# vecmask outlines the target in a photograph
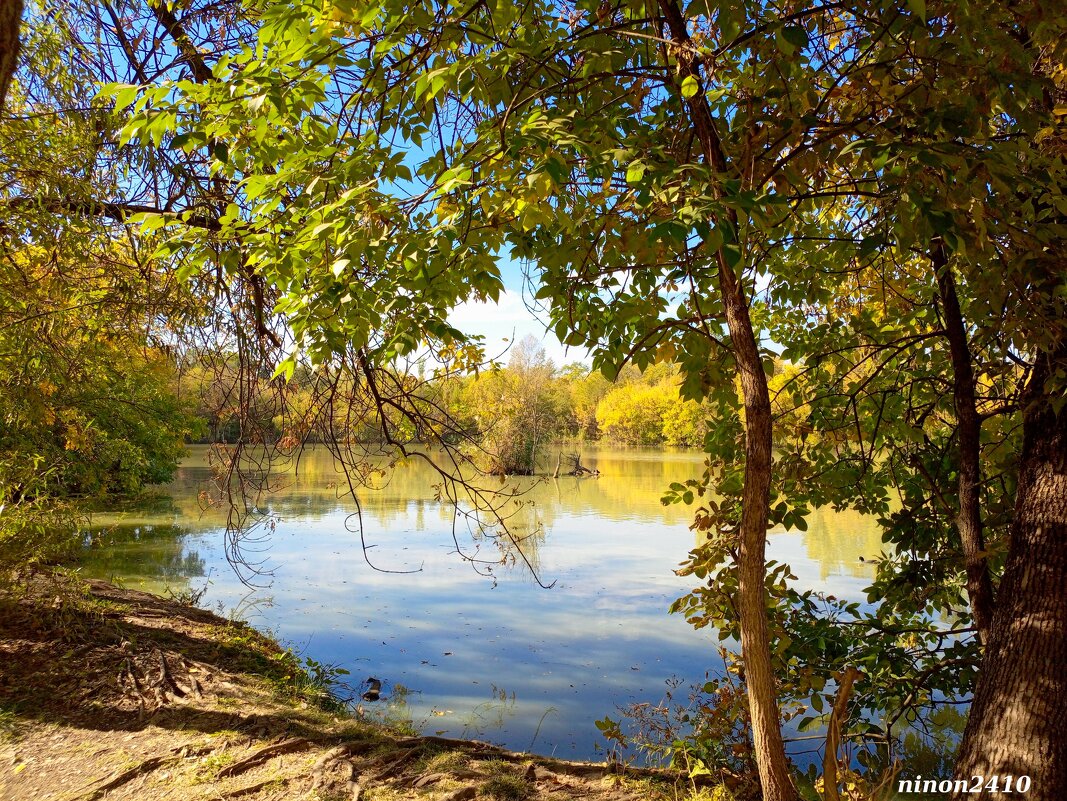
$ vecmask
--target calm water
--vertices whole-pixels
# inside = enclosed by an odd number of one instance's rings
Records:
[[[209,476],[205,449],[195,448],[162,499],[134,510],[97,516],[101,545],[86,558],[84,573],[156,592],[208,587],[201,605],[240,615],[310,658],[348,668],[353,685],[372,675],[382,680],[391,704],[367,704],[368,711],[408,718],[423,731],[485,739],[513,748],[569,758],[595,758],[602,743],[592,722],[632,702],[659,701],[670,678],[701,684],[706,671],[720,672],[714,631],[695,631],[679,616],[667,615],[667,606],[696,582],[672,572],[695,544],[688,509],[658,502],[668,484],[700,475],[702,456],[685,452],[585,449],[582,463],[601,469],[599,479],[560,478],[535,486],[514,522],[520,534],[542,523],[545,530],[524,540],[523,551],[549,589],[542,589],[522,561],[494,569],[495,581],[479,575],[455,553],[450,509],[434,500],[433,473],[418,460],[400,464],[384,488],[360,493],[368,554],[376,567],[395,572],[380,572],[369,566],[350,517],[355,504],[339,495],[337,472],[324,449],[306,452],[295,475],[261,507],[277,521],[274,531],[247,554],[271,572],[257,581],[269,585],[252,590],[242,585],[224,556],[224,521],[218,509],[202,510],[198,496]],[[816,510],[806,533],[771,532],[768,557],[790,562],[801,586],[860,601],[874,569],[859,558],[876,556],[882,548],[877,526],[856,514]],[[459,542],[474,547],[468,534]]]

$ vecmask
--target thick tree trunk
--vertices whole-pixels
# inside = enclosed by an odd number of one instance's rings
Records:
[[[1029,776],[1033,784],[1026,797],[1031,801],[1059,801],[1067,797],[1067,567],[1067,408],[1057,415],[1044,388],[1052,360],[1042,358],[1024,393],[1024,439],[1017,496],[1008,557],[998,596],[998,602],[956,768],[957,778],[973,782],[972,777]],[[959,801],[1002,797],[988,791],[977,794],[955,793]],[[1065,353],[1055,362],[1063,365]]]
[[[981,420],[977,411],[972,363],[968,340],[952,273],[943,242],[937,241],[931,256],[936,271],[946,336],[949,342],[954,381],[954,402],[958,426],[959,471],[957,484],[959,504],[955,524],[961,540],[967,579],[968,594],[980,641],[984,644],[988,642],[992,625],[994,605],[993,589],[986,557],[980,508],[980,444]]]
[[[23,8],[23,0],[0,0],[0,112],[4,107],[9,87],[18,65],[19,45],[19,32]]]
[[[771,483],[773,430],[769,391],[742,283],[721,244],[717,254],[720,298],[724,308],[736,365],[740,374],[745,412],[746,456],[743,487],[738,565],[739,583],[737,602],[741,633],[741,647],[753,733],[754,754],[765,801],[796,801],[799,797],[792,780],[781,731],[781,723],[769,638],[765,588],[766,568],[765,549]],[[698,91],[684,102],[705,159],[716,173],[727,173],[728,165],[704,91]],[[700,65],[688,35],[685,20],[676,0],[660,0],[660,10],[676,48],[678,76],[700,79]],[[736,214],[727,211],[719,225],[726,233],[737,236],[739,229]]]

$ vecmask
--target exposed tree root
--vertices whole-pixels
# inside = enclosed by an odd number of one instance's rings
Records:
[[[384,782],[394,777],[400,773],[406,763],[418,755],[423,750],[419,745],[404,752],[396,758],[391,760],[382,768],[373,773],[370,778],[378,782]]]
[[[485,743],[432,736],[405,738],[356,720],[345,720],[275,697],[273,687],[232,657],[219,631],[230,624],[207,613],[190,614],[181,605],[141,593],[98,588],[114,604],[105,610],[69,603],[61,620],[53,620],[55,587],[43,584],[28,598],[0,596],[0,700],[13,706],[21,702],[39,711],[34,717],[20,717],[18,738],[0,742],[0,764],[14,764],[14,771],[0,770],[0,799],[49,797],[61,801],[103,801],[116,796],[133,801],[154,801],[160,797],[223,801],[270,801],[323,798],[362,801],[379,792],[392,799],[473,799],[495,778],[506,776],[530,798],[550,798],[560,801],[637,801],[626,782],[602,782],[607,773],[622,773],[631,778],[655,776],[676,787],[672,773],[572,763],[505,751]],[[249,631],[244,648],[270,659],[278,648]],[[640,798],[667,801],[668,795],[649,782]],[[47,639],[41,640],[42,620],[49,624]],[[304,756],[271,761],[297,751]],[[173,614],[145,615],[145,608]]]
[[[206,752],[207,749],[190,749],[187,745],[173,749],[168,754],[158,755],[150,758],[129,769],[118,772],[109,777],[90,783],[89,788],[93,784],[100,785],[74,796],[70,801],[92,801],[140,776],[147,774],[169,763],[174,762],[195,754]]]
[[[218,778],[228,778],[236,775],[258,766],[275,757],[285,754],[308,749],[313,746],[306,739],[297,737],[289,739],[263,748],[245,759],[227,766],[218,772]]]
[[[530,754],[513,752],[481,742],[428,735],[401,739],[397,744],[403,746],[433,745],[463,752],[474,760],[492,760],[513,763],[522,763],[532,758]],[[667,769],[638,767],[617,763],[595,764],[552,759],[550,766],[551,772],[581,778],[618,774],[636,778],[671,779],[674,775]],[[703,783],[705,777],[697,777],[697,784]],[[710,776],[707,781],[711,783]]]
[[[75,796],[76,801],[93,801],[108,792],[142,775],[157,769],[161,766],[176,759],[173,755],[153,757],[130,769],[114,775],[108,779],[100,786],[81,795]]]
[[[147,700],[145,696],[140,682],[134,669],[131,659],[127,657],[124,662],[117,679],[120,688],[127,696],[131,695],[136,698],[138,705],[138,712],[139,718],[143,718],[146,713],[146,704]],[[126,687],[128,682],[129,688]]]
[[[311,771],[312,785],[311,789],[315,790],[325,786],[330,783],[329,775],[339,763],[370,750],[376,745],[373,741],[355,741],[338,746],[328,751],[317,760]],[[353,764],[349,762],[346,767],[348,774],[346,781],[354,781],[355,768]]]
[[[280,788],[286,786],[292,781],[292,777],[279,777],[266,780],[222,794],[219,798],[224,799],[238,798],[251,795],[254,795],[267,788]]]

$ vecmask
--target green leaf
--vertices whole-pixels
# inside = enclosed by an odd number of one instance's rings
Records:
[[[646,171],[646,165],[636,161],[630,164],[626,173],[626,179],[628,183],[633,184],[641,181]]]
[[[821,717],[804,717],[799,723],[797,730],[802,733],[818,728],[821,724]]]
[[[927,9],[925,0],[907,0],[907,3],[912,12],[920,18],[924,24],[927,22]]]
[[[786,36],[784,28],[777,30],[775,34],[775,43],[777,47],[785,56],[790,57],[794,55],[797,49],[795,44]]]
[[[809,42],[808,36],[805,30],[801,26],[793,25],[788,25],[782,29],[781,34],[784,39],[797,50],[801,50],[808,46]]]
[[[681,93],[684,98],[690,98],[696,95],[700,90],[700,84],[696,77],[692,75],[687,75],[683,80],[681,84]]]
[[[139,91],[139,87],[134,85],[124,85],[112,84],[116,89],[114,93],[116,111],[123,111],[135,102]]]
[[[296,362],[295,357],[291,355],[279,363],[272,376],[272,379],[283,375],[287,382],[291,380],[295,372]]]

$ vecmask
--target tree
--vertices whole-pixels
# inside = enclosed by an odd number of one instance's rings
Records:
[[[0,551],[7,566],[54,558],[78,542],[78,525],[86,502],[133,494],[170,479],[195,424],[177,394],[174,349],[182,323],[197,314],[196,296],[144,252],[143,243],[133,232],[88,215],[58,216],[44,206],[16,202],[26,187],[58,193],[73,204],[111,188],[115,172],[93,162],[100,150],[100,117],[88,109],[56,119],[51,109],[91,95],[91,83],[77,66],[66,62],[60,32],[30,24],[23,38],[23,51],[30,66],[18,74],[10,89],[0,131],[4,217],[0,223],[0,445]]]
[[[738,528],[738,605],[759,767],[767,798],[794,798],[781,739],[766,626],[764,544],[768,522],[772,461],[772,410],[749,296],[765,249],[791,237],[789,203],[812,207],[855,192],[854,186],[822,186],[821,162],[848,143],[852,117],[825,131],[818,113],[798,117],[798,109],[819,110],[848,75],[872,57],[869,49],[844,47],[816,59],[805,55],[810,36],[861,38],[859,27],[822,6],[795,14],[775,7],[726,6],[714,15],[684,14],[676,3],[584,4],[562,19],[556,4],[474,6],[464,15],[449,7],[389,3],[275,7],[259,31],[267,52],[249,50],[227,63],[216,79],[141,91],[128,133],[143,139],[157,122],[190,150],[226,141],[225,159],[215,159],[217,173],[241,186],[242,203],[210,233],[256,254],[256,268],[281,294],[280,305],[305,353],[322,362],[347,342],[373,363],[407,353],[420,341],[458,341],[441,311],[473,293],[498,292],[493,258],[506,244],[517,256],[536,260],[560,338],[596,348],[595,364],[613,375],[627,360],[646,367],[659,353],[679,355],[688,397],[709,397],[720,415],[739,414],[731,375],[740,374],[744,409],[744,441],[723,442],[732,474],[742,460],[741,505],[724,507],[721,526]],[[205,254],[204,235],[190,230],[182,241]],[[413,178],[425,180],[430,191],[402,191]],[[866,120],[876,111],[857,103],[848,111]],[[246,92],[235,97],[227,84],[239,78]],[[410,149],[401,154],[388,145],[395,136]]]
[[[539,449],[558,435],[564,424],[565,413],[562,400],[553,381],[555,369],[537,340],[532,335],[528,335],[515,346],[506,370],[493,370],[475,378],[465,390],[465,399],[485,437],[484,447],[489,461],[489,472],[496,475],[533,475],[536,469]]]
[[[16,69],[19,53],[19,30],[23,8],[22,0],[10,0],[0,5],[0,111],[4,110],[8,90]]]
[[[626,384],[608,393],[597,407],[597,425],[607,439],[626,445],[652,445],[661,441],[663,418],[671,399],[669,395],[656,386],[645,386],[634,384]]]
[[[1010,80],[982,76],[996,92],[1011,92],[1016,102],[1006,120],[998,117],[997,134],[1015,141],[1008,147],[991,147],[983,159],[990,173],[1010,183],[993,182],[984,214],[994,246],[975,258],[956,235],[955,260],[972,292],[985,301],[1006,303],[1002,333],[1025,358],[1016,405],[1022,417],[1022,443],[1007,555],[975,696],[960,750],[957,777],[1004,772],[1032,776],[1041,786],[1037,797],[1053,799],[1067,792],[1067,748],[1057,723],[1067,711],[1067,607],[1061,590],[1067,580],[1067,483],[1062,466],[1067,463],[1067,304],[1061,290],[1064,270],[1061,254],[1067,239],[1067,220],[1062,195],[1067,165],[1067,127],[1056,111],[1067,99],[1067,83],[1063,71],[1063,21],[1045,22],[1040,4],[1024,5],[984,18],[980,27],[1014,73]],[[990,262],[1004,269],[1003,283],[991,285],[983,267]],[[977,322],[978,336],[984,335],[985,320]],[[1018,672],[1020,662],[1029,666],[1021,678]]]
[[[979,10],[946,7],[935,23],[941,35],[917,36],[912,49],[918,59],[910,81],[927,91],[913,94],[886,131],[899,155],[880,178],[888,199],[896,202],[896,245],[919,255],[941,315],[942,335],[947,340],[955,445],[957,501],[953,510],[973,617],[985,646],[973,704],[960,751],[956,776],[1026,774],[1041,783],[1043,797],[1055,798],[1067,790],[1067,755],[1053,721],[1067,712],[1061,700],[1067,685],[1063,631],[1067,631],[1067,610],[1056,587],[1064,585],[1067,541],[1059,511],[1067,505],[1067,485],[1055,477],[1051,465],[1064,458],[1063,396],[1065,308],[1055,286],[1062,280],[1063,264],[1049,255],[1063,248],[1062,178],[1064,169],[1064,130],[1053,111],[1064,96],[1062,66],[1062,23],[1047,23],[1037,4],[1002,8],[991,4]],[[982,479],[983,428],[993,428],[1004,417],[1022,425],[1022,440],[1008,474],[1014,493],[1014,510],[998,522],[994,509],[1010,506],[1011,492],[1001,501],[990,490],[997,473]],[[1007,553],[994,607],[986,534]],[[1024,689],[1031,679],[1044,687],[1039,696]],[[1031,666],[1026,678],[1012,672],[1021,661]],[[987,521],[982,520],[978,494],[985,494]]]
[[[646,374],[638,379],[625,381],[605,394],[596,407],[596,422],[598,428],[608,440],[627,445],[701,445],[704,437],[704,411],[699,403],[679,397],[678,377],[673,375],[659,380]]]
[[[1062,249],[1063,125],[1054,110],[1064,91],[1060,24],[1046,19],[1038,5],[964,7],[948,4],[930,7],[921,27],[894,26],[893,14],[874,26],[899,48],[884,74],[872,74],[872,90],[892,100],[893,116],[863,132],[839,163],[853,180],[868,181],[875,201],[843,219],[841,234],[861,243],[853,269],[827,276],[820,294],[818,272],[797,271],[818,311],[777,337],[802,355],[810,374],[814,429],[837,435],[835,461],[858,465],[818,472],[836,502],[846,498],[856,474],[902,491],[903,506],[886,530],[899,555],[883,564],[878,587],[901,611],[937,600],[936,608],[970,614],[985,647],[957,769],[958,778],[1009,773],[1039,776],[1046,798],[1059,797],[1065,789],[1064,747],[1050,723],[1065,713],[1057,704],[1066,681],[1060,632],[1067,630],[1067,611],[1052,588],[1063,581],[1062,529],[1056,516],[1067,488],[1048,476],[1062,445],[1063,349],[1062,264],[1048,256]],[[979,652],[953,643],[952,662],[978,665]],[[1036,666],[1027,678],[1009,672],[1019,659]],[[1023,686],[1032,679],[1046,689],[1037,701]],[[826,463],[810,448],[807,456],[817,470]],[[967,671],[961,677],[960,692],[973,686]]]
[[[239,352],[258,370],[290,351],[276,374],[291,377],[310,362],[335,377],[351,407],[377,416],[387,445],[403,454],[419,426],[443,434],[437,405],[397,363],[424,347],[451,365],[477,363],[479,344],[448,324],[448,310],[467,298],[496,298],[501,288],[495,261],[503,251],[532,263],[559,339],[591,348],[595,367],[613,379],[627,366],[677,361],[684,395],[706,409],[708,468],[703,478],[672,492],[679,501],[702,499],[694,526],[716,536],[694,556],[693,573],[717,578],[708,603],[736,622],[742,646],[757,762],[766,799],[795,798],[779,728],[778,683],[822,691],[826,675],[775,676],[786,637],[772,645],[767,613],[819,632],[811,599],[790,598],[782,569],[768,576],[764,552],[767,525],[801,526],[809,505],[831,503],[882,513],[899,553],[884,560],[875,590],[886,595],[875,649],[846,637],[836,660],[867,659],[888,698],[898,700],[886,659],[917,654],[907,689],[929,699],[932,663],[956,646],[955,634],[923,629],[921,649],[894,648],[895,622],[923,620],[931,609],[966,610],[965,586],[987,649],[960,769],[992,766],[1026,737],[1040,742],[1027,761],[1051,798],[1063,790],[1061,749],[1047,723],[1060,715],[1062,607],[1052,590],[1062,579],[1059,461],[1062,455],[1063,310],[1057,254],[1062,244],[1062,30],[1035,5],[824,5],[646,2],[419,4],[346,0],[229,8],[238,36],[212,40],[199,6],[181,17],[158,3],[138,8],[171,43],[152,54],[164,68],[108,88],[116,113],[128,115],[120,142],[130,152],[169,156],[188,204],[83,201],[77,209],[115,218],[146,211],[146,228],[170,237],[158,255],[183,258],[182,275],[237,288]],[[1006,668],[1013,652],[1039,654],[1044,707],[1026,709]],[[798,370],[778,393],[796,408],[775,412],[766,375],[774,369],[767,333]],[[996,612],[989,621],[992,581],[1009,518],[1013,530]],[[977,655],[976,643],[964,642],[950,680],[965,688]],[[51,191],[33,202],[71,213],[71,204]],[[1013,444],[1012,413],[1024,419],[1023,449]],[[976,469],[975,439],[998,469]],[[905,499],[898,513],[889,512],[890,487]],[[1004,510],[1019,476],[1013,516]]]
[[[177,399],[174,365],[160,341],[147,310],[169,301],[157,275],[117,249],[103,263],[97,254],[85,253],[87,238],[73,231],[52,238],[50,248],[5,241],[7,255],[0,262],[0,405],[4,409],[0,438],[0,537],[4,562],[10,566],[30,560],[49,560],[66,547],[78,514],[73,502],[140,493],[147,485],[169,482],[194,426],[187,408]]]
[[[563,367],[560,379],[563,383],[569,396],[572,419],[568,425],[566,434],[582,439],[597,439],[600,435],[596,415],[596,411],[600,402],[611,388],[611,383],[598,371],[593,371],[583,364],[575,363]]]

